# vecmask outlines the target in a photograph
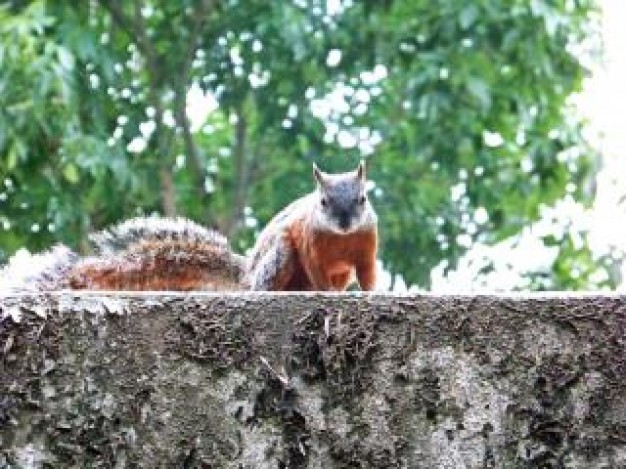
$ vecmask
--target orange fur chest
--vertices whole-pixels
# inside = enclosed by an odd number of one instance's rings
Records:
[[[331,270],[331,271],[342,267],[342,266],[351,267],[357,264],[360,259],[376,249],[376,234],[372,231],[363,231],[344,235],[340,235],[328,233],[314,233],[305,249],[310,258],[316,261],[320,268]]]
[[[302,274],[308,277],[307,281],[313,289],[326,289],[331,286],[337,289],[344,289],[350,281],[354,270],[362,263],[375,257],[377,248],[377,234],[375,229],[360,231],[344,235],[310,230],[306,230],[301,223],[293,225],[289,233],[291,244],[296,251],[299,262],[298,285],[303,282]]]

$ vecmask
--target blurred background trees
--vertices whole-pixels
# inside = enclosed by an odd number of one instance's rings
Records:
[[[537,222],[545,211],[562,202],[590,204],[598,157],[585,141],[568,99],[580,89],[585,70],[580,61],[581,47],[594,35],[593,0],[564,0],[555,2],[494,0],[276,1],[246,0],[72,1],[12,0],[0,7],[0,262],[22,246],[37,251],[60,241],[85,251],[87,233],[128,217],[154,213],[187,216],[228,234],[237,250],[244,253],[258,231],[281,207],[312,189],[311,162],[331,171],[347,170],[364,157],[374,184],[370,195],[380,217],[382,263],[393,279],[428,288],[434,267],[445,274],[474,246],[505,243]],[[566,228],[540,230],[537,241],[555,253],[546,266],[526,273],[528,280],[515,288],[548,289],[580,289],[612,286],[616,280],[613,255],[597,256],[590,251],[583,231]],[[490,259],[480,269],[494,269],[498,259]]]

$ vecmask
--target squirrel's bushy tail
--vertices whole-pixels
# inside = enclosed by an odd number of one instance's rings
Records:
[[[0,292],[13,292],[43,291],[69,288],[68,275],[72,268],[79,261],[79,256],[64,245],[60,244],[45,252],[34,255],[25,249],[21,249],[12,257],[4,268],[0,268]]]
[[[90,236],[93,252],[92,256],[80,257],[61,244],[44,253],[33,255],[24,250],[16,254],[5,268],[0,271],[0,291],[45,291],[62,289],[115,290],[171,290],[175,291],[196,290],[220,291],[245,289],[245,258],[230,250],[225,236],[183,218],[174,219],[152,217],[132,219]]]
[[[73,288],[107,290],[172,290],[176,291],[197,290],[224,291],[244,289],[244,275],[245,259],[231,251],[226,238],[219,233],[184,218],[141,217],[126,221],[89,237],[96,255],[81,260],[72,272],[70,282]]]
[[[244,288],[244,258],[232,252],[225,237],[219,233],[184,218],[166,218],[151,217],[131,219],[89,237],[96,255],[81,260],[72,271],[70,282],[72,288],[99,290],[170,290],[177,291],[200,290],[218,291],[225,290],[240,290]]]

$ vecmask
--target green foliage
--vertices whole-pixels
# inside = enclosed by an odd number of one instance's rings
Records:
[[[327,2],[206,1],[202,0],[143,2],[100,1],[84,2],[32,0],[0,9],[0,180],[5,181],[0,193],[0,259],[24,245],[37,250],[58,240],[83,248],[86,232],[135,214],[156,212],[185,215],[228,233],[240,251],[250,246],[258,229],[285,204],[313,188],[309,170],[314,160],[327,170],[347,170],[366,154],[370,174],[376,185],[371,196],[380,216],[383,265],[412,283],[427,286],[431,269],[445,258],[451,267],[473,242],[494,243],[514,234],[539,216],[539,206],[556,202],[573,184],[575,199],[588,203],[593,194],[584,189],[593,174],[594,155],[581,138],[580,123],[570,118],[566,99],[579,89],[585,72],[569,49],[588,34],[593,2],[479,1],[441,0],[344,2],[338,11],[327,11]],[[590,276],[598,268],[586,247],[575,252],[565,246],[551,274],[553,288],[585,288],[587,274],[570,277],[575,256]],[[215,97],[219,105],[198,130],[186,113],[186,95],[192,86]]]

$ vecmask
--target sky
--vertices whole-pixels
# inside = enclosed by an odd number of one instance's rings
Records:
[[[604,46],[604,59],[594,69],[593,75],[588,79],[578,104],[583,115],[587,117],[589,138],[600,151],[602,158],[602,167],[597,179],[598,190],[593,210],[591,235],[593,242],[600,247],[604,245],[614,245],[626,252],[626,200],[622,200],[626,195],[626,94],[626,0],[601,0],[601,4],[603,8],[602,27]],[[626,279],[626,270],[622,270],[622,278]]]

